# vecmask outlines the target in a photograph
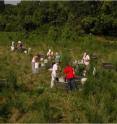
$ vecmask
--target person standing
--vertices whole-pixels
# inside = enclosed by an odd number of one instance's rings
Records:
[[[33,56],[32,61],[32,73],[35,73],[35,61],[37,56]]]
[[[85,65],[85,69],[83,73],[83,76],[86,76],[87,71],[89,70],[90,58],[90,57],[87,53],[86,51],[83,56],[83,64]]]
[[[35,55],[32,59],[32,71],[33,73],[37,73],[39,71],[37,71],[39,67],[39,62],[38,64],[39,56],[40,55]]]
[[[89,65],[90,63],[90,56],[85,52],[83,56],[83,62],[85,65]]]
[[[68,63],[67,65],[64,69],[64,72],[67,83],[68,81],[68,86],[70,90],[72,90],[76,88],[76,84],[74,78],[75,80],[75,72],[73,67],[72,69],[72,65],[71,67]]]
[[[53,64],[51,76],[51,86],[50,86],[52,89],[57,78],[58,65],[57,61],[55,64]]]
[[[51,60],[52,59],[54,54],[52,50],[50,48],[49,51],[47,53],[48,60]]]
[[[90,60],[90,56],[85,52],[83,56],[83,62],[86,67],[86,70],[90,69],[89,68]]]
[[[35,59],[35,73],[38,73],[39,71],[39,57],[38,55]]]

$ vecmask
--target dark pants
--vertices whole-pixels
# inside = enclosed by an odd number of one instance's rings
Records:
[[[77,88],[77,86],[74,78],[70,79],[67,79],[68,84],[68,88],[71,90],[73,90]]]

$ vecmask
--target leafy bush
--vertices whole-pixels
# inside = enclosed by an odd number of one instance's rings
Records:
[[[14,89],[17,88],[17,79],[16,74],[12,71],[10,72],[9,73],[7,79],[7,84],[10,89]]]
[[[90,33],[92,29],[93,27],[94,29],[95,22],[95,18],[90,16],[89,17],[85,17],[84,20],[83,18],[81,24],[86,33]]]

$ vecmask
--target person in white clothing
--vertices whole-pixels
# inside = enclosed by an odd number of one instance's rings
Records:
[[[51,76],[51,88],[53,88],[55,81],[57,77],[58,65],[58,63],[54,63],[56,64],[53,64]]]
[[[39,62],[37,60],[35,63],[35,73],[38,73],[39,71]]]
[[[90,56],[85,52],[83,56],[83,62],[86,66],[90,64]]]
[[[39,61],[38,63],[39,59],[39,55],[37,55],[33,57],[32,60],[32,72],[34,73],[38,73],[39,67]]]
[[[47,51],[47,56],[50,61],[51,59],[52,58],[54,53],[53,52],[50,48],[48,52]]]
[[[35,60],[37,56],[34,56],[32,59],[32,72],[35,73]]]
[[[11,51],[14,51],[15,49],[15,42],[13,41],[12,40]]]
[[[85,52],[83,56],[83,64],[85,65],[85,69],[83,75],[86,76],[86,74],[89,69],[90,60],[90,56]]]

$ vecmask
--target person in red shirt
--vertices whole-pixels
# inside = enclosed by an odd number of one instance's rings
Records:
[[[68,64],[67,65],[64,69],[64,72],[67,83],[68,81],[68,85],[70,89],[71,90],[72,90],[76,88],[76,85],[74,80],[75,76],[74,68]]]

